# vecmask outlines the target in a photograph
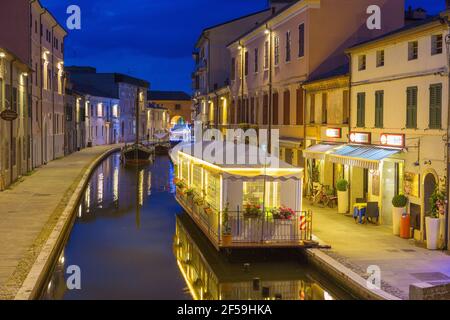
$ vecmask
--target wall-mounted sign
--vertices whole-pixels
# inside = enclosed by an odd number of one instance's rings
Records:
[[[350,135],[350,140],[352,143],[365,144],[371,144],[371,135],[370,133],[362,132],[351,132]]]
[[[12,110],[7,109],[0,113],[0,116],[3,120],[8,121],[12,121],[16,119],[17,119],[18,115],[17,112],[16,112]]]
[[[329,138],[341,138],[342,136],[342,129],[340,128],[327,128],[326,131],[326,137]]]
[[[402,134],[382,134],[380,137],[380,141],[382,145],[386,146],[399,147],[404,147],[405,143],[405,136]]]

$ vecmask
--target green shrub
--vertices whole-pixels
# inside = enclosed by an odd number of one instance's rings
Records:
[[[402,208],[406,207],[408,200],[408,198],[406,196],[402,195],[397,195],[393,198],[392,203],[395,208]]]
[[[342,179],[338,181],[336,185],[337,190],[341,192],[346,192],[348,189],[348,185],[349,185],[348,181],[347,181],[343,179]]]

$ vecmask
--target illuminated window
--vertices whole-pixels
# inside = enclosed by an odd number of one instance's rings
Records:
[[[247,203],[263,205],[264,204],[266,208],[280,207],[280,184],[277,182],[266,182],[266,188],[264,188],[264,181],[258,181],[254,182],[244,182],[243,187],[243,202],[244,206]],[[263,196],[265,192],[265,197]]]
[[[99,117],[103,117],[103,107],[102,103],[98,103],[97,108],[97,116]]]
[[[112,109],[112,113],[113,117],[117,118],[119,113],[118,110],[118,105],[116,105],[118,104],[114,105]]]

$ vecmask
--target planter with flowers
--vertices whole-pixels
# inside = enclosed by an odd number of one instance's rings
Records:
[[[292,239],[292,236],[295,232],[295,223],[293,223],[295,220],[295,212],[290,208],[283,206],[279,208],[275,208],[271,210],[273,220],[272,227],[268,230],[270,230],[271,238],[273,240],[288,240]]]
[[[262,236],[263,216],[263,211],[261,205],[252,203],[248,203],[244,205],[243,219],[240,221],[243,226],[242,231],[242,237],[249,241],[260,241]]]
[[[431,207],[431,211],[426,218],[426,224],[427,246],[428,250],[437,250],[442,246],[443,242],[442,238],[444,237],[445,227],[445,211],[447,200],[446,195],[437,188],[429,199]]]

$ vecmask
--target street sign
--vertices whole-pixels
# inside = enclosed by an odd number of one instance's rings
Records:
[[[16,112],[12,110],[7,109],[0,113],[0,116],[3,120],[8,121],[12,121],[16,119],[17,119],[18,115],[17,112]]]

